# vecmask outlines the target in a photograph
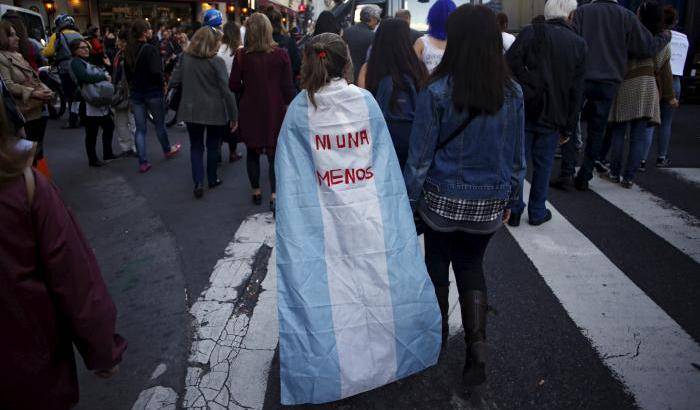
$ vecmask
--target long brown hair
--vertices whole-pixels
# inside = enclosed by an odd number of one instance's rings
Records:
[[[129,28],[129,35],[127,40],[126,55],[126,66],[131,70],[135,69],[136,59],[139,50],[141,46],[141,42],[139,40],[144,32],[148,31],[151,27],[149,23],[143,19],[139,18],[140,19],[135,19]]]
[[[28,163],[32,154],[31,151],[22,152],[17,150],[16,145],[18,140],[14,134],[15,132],[14,127],[9,120],[5,109],[4,100],[0,97],[0,183],[8,182],[21,175]]]
[[[342,37],[333,33],[323,33],[312,38],[304,49],[303,60],[301,70],[301,87],[307,91],[309,99],[314,107],[317,107],[314,96],[316,92],[335,78],[344,78],[348,79],[349,74],[352,70],[348,48]]]
[[[240,32],[240,26],[234,21],[229,20],[223,27],[223,32],[222,45],[226,45],[229,49],[230,56],[233,56],[238,48],[242,45],[241,37]]]
[[[272,26],[267,16],[261,13],[255,12],[246,21],[246,32],[245,41],[246,53],[261,52],[268,53],[272,52],[277,45],[272,36],[273,32]]]

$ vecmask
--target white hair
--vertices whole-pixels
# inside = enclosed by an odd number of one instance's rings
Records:
[[[544,9],[544,15],[546,20],[549,20],[557,18],[562,18],[566,19],[577,7],[577,0],[547,0]]]
[[[360,13],[360,21],[367,23],[373,18],[380,20],[381,16],[382,8],[375,4],[368,4],[370,5],[365,5],[362,9]]]

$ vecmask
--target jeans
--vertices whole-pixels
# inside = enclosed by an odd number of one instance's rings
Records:
[[[542,220],[546,214],[546,208],[545,203],[547,199],[548,185],[550,175],[559,138],[558,132],[547,129],[526,126],[525,137],[525,149],[527,158],[531,158],[533,168],[532,169],[531,187],[528,204],[528,213],[531,221],[535,221]],[[518,195],[518,202],[512,210],[514,214],[522,214],[526,206],[523,200],[523,187],[521,184]]]
[[[590,81],[586,81],[585,86],[584,95],[585,101],[583,109],[583,115],[587,122],[587,139],[583,163],[577,175],[577,179],[583,181],[588,181],[592,179],[594,166],[599,157],[612,104],[619,88],[619,84],[610,82]]]
[[[114,128],[114,123],[111,115],[106,115],[101,117],[85,116],[83,120],[84,122],[86,135],[85,144],[87,154],[90,164],[98,161],[96,153],[96,142],[99,128],[102,128],[102,137],[103,159],[113,158],[112,143]]]
[[[255,190],[260,188],[260,155],[255,149],[247,148],[246,163],[249,180],[253,189]],[[275,193],[276,189],[276,181],[274,169],[274,153],[267,155],[269,167],[269,172],[268,170],[271,193]]]
[[[610,173],[614,176],[620,176],[628,181],[632,181],[642,161],[646,144],[647,129],[648,119],[639,119],[628,122],[610,124],[612,141],[611,150],[611,162]],[[626,166],[622,172],[622,166],[624,155],[624,146],[625,136],[628,126],[630,127],[630,146]]]
[[[190,154],[193,182],[197,185],[203,184],[204,172],[203,156],[204,152],[205,129],[206,131],[207,169],[207,180],[210,185],[217,181],[217,167],[220,156],[220,149],[221,141],[227,129],[226,125],[217,126],[213,125],[207,125],[187,122],[186,124],[190,140]]]
[[[147,116],[149,111],[153,115],[157,136],[164,153],[168,153],[171,149],[170,144],[165,126],[165,111],[164,98],[162,92],[145,93],[141,93],[131,90],[130,98],[136,127],[135,140],[140,164],[148,162],[147,158],[146,143],[145,139],[147,131]]]
[[[661,123],[658,127],[658,134],[657,155],[657,159],[666,159],[671,137],[673,117],[676,109],[667,102],[662,100],[660,107]],[[654,131],[657,129],[656,127],[651,127],[648,129],[647,144],[645,151],[644,160],[647,158],[652,144]],[[673,76],[673,87],[676,98],[680,100],[681,88],[681,76]]]
[[[426,227],[425,232],[425,261],[429,275],[433,284],[436,288],[449,286],[449,267],[452,263],[459,295],[471,290],[486,292],[486,286],[483,268],[483,260],[486,249],[493,234],[472,234],[460,231],[450,232],[439,232]]]

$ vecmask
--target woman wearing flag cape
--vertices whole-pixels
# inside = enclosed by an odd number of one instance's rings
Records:
[[[345,79],[350,65],[347,47],[339,35],[327,33],[313,38],[305,49],[302,70],[302,91],[290,105],[280,133],[275,163],[278,195],[276,230],[277,236],[278,304],[280,327],[281,404],[321,403],[337,400],[378,387],[423,370],[437,362],[441,339],[441,320],[434,290],[427,273],[414,225],[403,178],[382,112],[369,92],[348,84]]]

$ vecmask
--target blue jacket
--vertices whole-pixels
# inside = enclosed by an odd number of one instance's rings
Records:
[[[413,123],[418,94],[411,80],[406,76],[407,91],[401,91],[397,90],[396,103],[396,109],[392,111],[391,102],[391,97],[394,90],[391,76],[385,76],[379,83],[375,93],[375,97],[381,109],[388,127],[399,162],[402,169],[405,165],[408,153],[409,139]]]
[[[414,210],[423,189],[454,199],[478,200],[495,199],[513,199],[524,179],[526,167],[524,144],[524,125],[523,96],[520,86],[515,83],[505,89],[505,101],[500,111],[494,115],[483,115],[476,117],[464,131],[443,148],[436,152],[437,141],[444,141],[466,119],[468,114],[458,112],[452,102],[452,84],[445,76],[424,88],[419,95],[410,141],[408,159],[404,171],[409,199]]]

